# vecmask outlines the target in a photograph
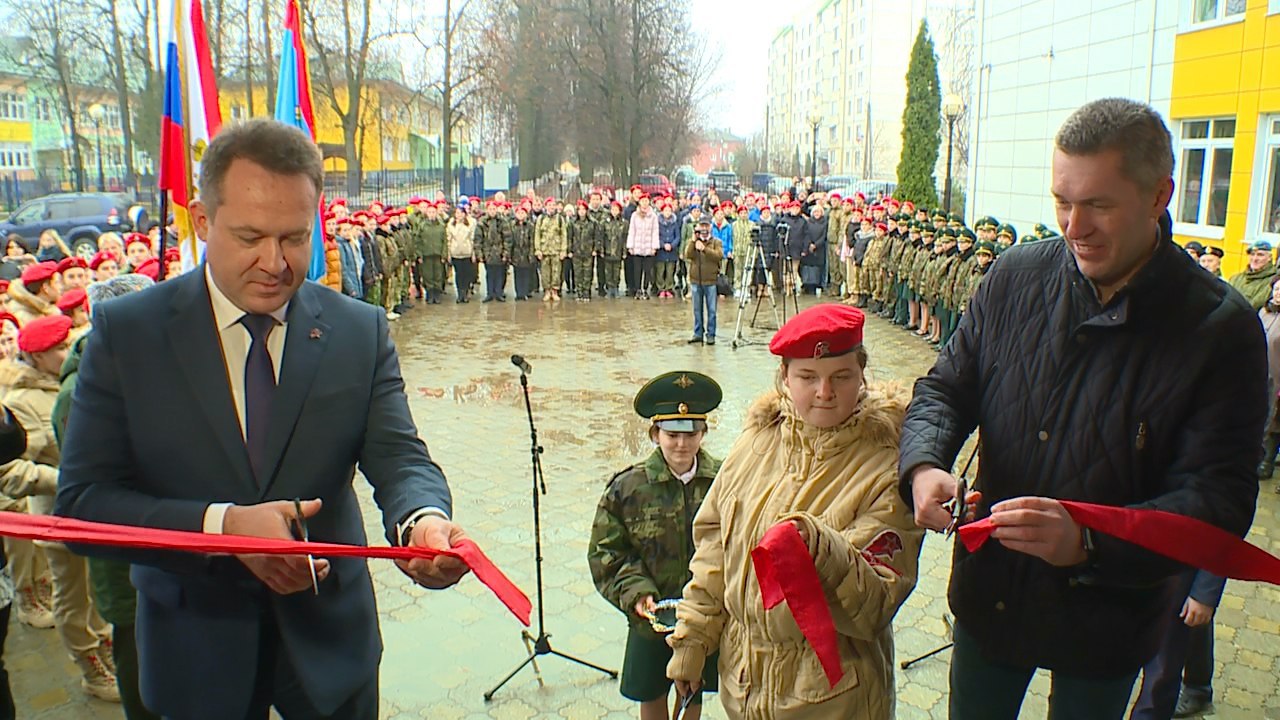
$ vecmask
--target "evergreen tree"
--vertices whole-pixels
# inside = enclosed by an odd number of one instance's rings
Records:
[[[937,164],[941,139],[941,96],[936,54],[926,21],[922,21],[912,51],[907,77],[907,96],[903,119],[903,142],[901,158],[897,170],[898,186],[895,195],[902,200],[911,200],[918,206],[936,206],[938,200],[934,169]]]

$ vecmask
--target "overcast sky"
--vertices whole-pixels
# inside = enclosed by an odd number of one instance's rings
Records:
[[[810,4],[811,0],[804,0],[780,3],[767,0],[690,0],[692,24],[721,49],[722,57],[721,64],[711,84],[722,86],[725,91],[706,122],[708,128],[727,128],[737,135],[746,136],[763,129],[766,100],[768,47],[778,29],[790,20],[780,9],[791,5],[796,8]]]

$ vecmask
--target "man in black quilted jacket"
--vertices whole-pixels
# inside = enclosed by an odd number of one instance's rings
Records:
[[[951,521],[943,504],[954,497],[958,483],[948,471],[969,433],[980,428],[981,458],[973,500],[979,517],[992,515],[996,541],[971,554],[956,542],[948,600],[957,619],[949,701],[952,720],[1016,718],[1029,681],[1037,667],[1053,671],[1050,715],[1056,720],[1122,718],[1138,671],[1155,654],[1165,618],[1176,609],[1180,565],[1111,537],[1081,530],[1057,500],[1157,509],[1195,517],[1243,536],[1252,522],[1257,490],[1258,442],[1266,415],[1266,353],[1261,328],[1251,308],[1237,292],[1202,270],[1172,242],[1168,205],[1173,190],[1171,137],[1161,117],[1146,104],[1109,98],[1082,106],[1060,127],[1052,160],[1052,187],[1063,237],[1010,248],[989,273],[931,372],[917,382],[901,438],[901,496],[914,505],[917,525],[939,531]]]

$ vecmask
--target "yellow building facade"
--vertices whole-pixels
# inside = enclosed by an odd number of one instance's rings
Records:
[[[438,147],[442,124],[441,107],[398,83],[381,80],[370,80],[362,87],[361,120],[356,137],[364,171],[424,169],[432,167],[417,149]],[[325,152],[325,167],[328,172],[346,171],[343,125],[330,97],[313,88],[317,142]],[[265,87],[254,86],[251,108],[244,82],[223,82],[219,88],[219,100],[224,122],[270,115],[273,109],[267,108]],[[466,143],[467,131],[461,123],[455,123],[453,142],[455,146]],[[335,89],[337,105],[344,109],[349,107],[346,87]],[[455,167],[461,163],[457,154],[452,161]]]
[[[1175,223],[1175,239],[1181,244],[1194,240],[1224,249],[1222,272],[1227,278],[1245,267],[1248,244],[1262,239],[1280,248],[1280,0],[1186,0],[1175,43],[1169,123],[1175,146],[1175,195],[1171,206]]]

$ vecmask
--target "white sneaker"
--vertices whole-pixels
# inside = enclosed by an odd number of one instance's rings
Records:
[[[401,316],[393,311],[389,311],[386,314],[386,318],[390,321],[398,320]]]
[[[36,589],[31,587],[19,589],[14,604],[18,620],[32,628],[41,629],[48,629],[55,627],[55,621],[51,609],[43,604],[40,600]]]
[[[119,690],[115,676],[95,651],[90,651],[76,657],[76,662],[82,672],[81,686],[91,696],[104,701],[117,703],[121,702]]]

